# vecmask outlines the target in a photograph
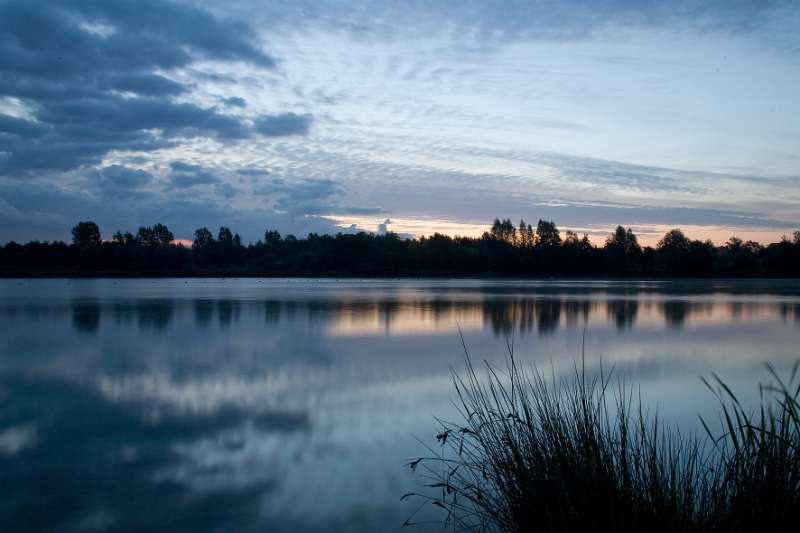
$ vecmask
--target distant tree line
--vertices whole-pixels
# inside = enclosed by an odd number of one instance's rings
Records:
[[[305,239],[268,230],[258,242],[244,245],[240,236],[223,226],[215,235],[205,227],[196,230],[192,247],[175,244],[172,232],[163,224],[139,228],[135,234],[116,232],[110,240],[103,240],[98,225],[90,221],[78,223],[72,230],[72,243],[35,241],[24,244],[9,242],[0,249],[0,276],[106,275],[182,276],[203,275],[297,276],[301,275],[360,276],[463,276],[682,277],[800,277],[800,230],[776,243],[765,245],[732,237],[722,246],[714,246],[710,241],[690,240],[678,229],[669,230],[655,247],[642,247],[631,229],[618,226],[601,247],[593,245],[586,235],[580,236],[573,231],[560,232],[553,221],[540,220],[535,227],[522,221],[516,226],[509,220],[496,219],[489,230],[479,237],[452,237],[440,234],[414,239],[404,239],[395,234],[343,233],[333,235],[311,233]]]

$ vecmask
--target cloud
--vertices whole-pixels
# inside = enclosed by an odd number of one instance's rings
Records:
[[[262,188],[261,192],[265,194],[273,193],[289,199],[297,201],[319,199],[343,194],[344,188],[334,180],[326,179],[308,179],[297,182],[288,182],[282,179],[274,179]]]
[[[270,174],[269,170],[258,168],[249,167],[245,168],[241,168],[236,171],[239,175],[247,177],[261,177],[266,176]]]
[[[220,184],[221,180],[212,171],[201,166],[189,164],[177,161],[170,163],[171,174],[170,172],[170,183],[173,188],[182,189],[188,189],[200,185]]]
[[[312,116],[309,114],[297,114],[292,112],[282,113],[283,114],[261,116],[254,121],[254,127],[256,131],[262,135],[269,137],[276,136],[299,135],[308,135],[312,122]]]
[[[4,428],[0,428],[0,455],[7,459],[16,455],[22,450],[35,446],[37,435],[37,426],[34,424],[21,424]]]
[[[589,8],[583,0],[515,2],[487,0],[394,3],[356,0],[343,12],[337,2],[264,3],[247,0],[118,1],[60,0],[46,2],[0,1],[0,213],[8,221],[7,238],[64,236],[76,216],[102,219],[104,227],[155,223],[170,208],[169,218],[182,225],[230,225],[248,239],[273,224],[283,232],[336,231],[335,227],[315,219],[322,215],[371,216],[371,229],[391,215],[395,229],[407,216],[478,224],[499,216],[552,218],[561,225],[670,223],[735,224],[782,228],[797,222],[797,167],[794,87],[798,78],[792,57],[800,49],[796,29],[799,11],[793,2],[685,2],[666,4],[616,1]],[[22,192],[9,182],[31,177],[42,186]],[[157,196],[167,191],[173,204]]]
[[[141,189],[150,184],[153,180],[153,176],[149,173],[140,169],[136,169],[121,165],[111,165],[101,169],[97,174],[96,183],[99,187],[105,196],[124,198],[140,196],[143,195]]]
[[[204,169],[201,166],[187,163],[180,161],[174,161],[169,164],[171,170],[175,172],[192,172],[202,170]]]
[[[176,82],[158,74],[146,73],[124,73],[111,76],[108,81],[111,89],[118,91],[129,92],[147,96],[171,96],[180,94],[188,90],[188,87],[183,84]]]
[[[104,180],[113,183],[115,187],[127,189],[140,188],[148,184],[152,181],[152,175],[140,169],[134,169],[119,165],[112,165],[102,169],[101,174]]]
[[[344,188],[338,183],[329,179],[306,179],[295,182],[291,182],[278,178],[265,183],[258,187],[256,192],[261,195],[273,197],[273,204],[278,210],[295,215],[316,215],[328,213],[336,198],[344,194]]]
[[[223,98],[222,102],[227,106],[233,107],[244,108],[247,106],[246,100],[241,97],[234,96],[232,97]]]
[[[274,68],[275,60],[259,48],[255,32],[244,23],[216,17],[209,12],[183,4],[145,0],[141,2],[61,1],[44,4],[12,1],[0,4],[0,96],[17,98],[31,110],[31,120],[0,115],[0,175],[26,175],[47,170],[66,170],[98,162],[112,150],[149,151],[170,147],[184,138],[209,137],[224,141],[246,138],[253,132],[240,118],[228,115],[215,108],[173,99],[193,89],[190,83],[173,80],[165,74],[186,67],[199,60],[239,61],[261,68]]]
[[[260,24],[279,30],[298,30],[311,26],[332,31],[346,31],[365,42],[382,41],[405,41],[416,38],[427,38],[444,30],[450,35],[450,43],[464,46],[465,41],[473,42],[472,53],[494,48],[504,43],[526,40],[572,42],[588,39],[614,31],[635,29],[654,30],[677,27],[681,32],[712,33],[737,35],[757,34],[776,48],[797,53],[799,41],[795,31],[798,16],[792,0],[731,2],[724,0],[689,0],[668,3],[615,0],[599,3],[588,3],[584,0],[531,0],[519,1],[497,0],[446,0],[435,2],[423,0],[410,0],[401,4],[379,0],[357,0],[345,11],[336,0],[267,5],[249,0],[232,0],[227,7],[231,12],[257,19]]]
[[[215,187],[215,192],[222,197],[226,199],[230,199],[237,195],[240,189],[229,183],[218,183]]]
[[[384,209],[377,207],[335,207],[335,214],[362,215],[375,215],[384,213],[386,211]]]
[[[4,114],[0,114],[0,134],[9,137],[17,137],[23,139],[28,139],[37,137],[43,134],[47,131],[46,127],[38,123]]]
[[[341,199],[347,195],[347,189],[339,182],[329,179],[319,179],[309,178],[290,181],[282,178],[278,178],[265,182],[260,182],[255,189],[255,194],[269,198],[274,208],[291,216],[301,215],[306,217],[313,216],[328,215],[332,213],[350,215],[372,215],[384,213],[383,208],[351,206],[342,205]],[[334,232],[341,231],[338,227]]]

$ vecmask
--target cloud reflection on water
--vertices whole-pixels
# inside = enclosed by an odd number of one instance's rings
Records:
[[[585,328],[588,364],[593,370],[601,359],[664,405],[665,414],[693,417],[707,399],[697,377],[713,369],[739,384],[752,385],[752,375],[767,358],[783,366],[795,358],[800,321],[800,285],[780,282],[702,283],[565,283],[361,281],[327,282],[292,280],[8,280],[1,281],[0,320],[4,333],[0,347],[0,484],[17,488],[0,505],[0,514],[12,530],[249,530],[294,531],[326,529],[374,530],[398,528],[408,511],[396,501],[415,482],[401,465],[420,450],[412,435],[424,438],[436,427],[431,415],[452,415],[450,369],[462,363],[456,328],[460,325],[474,357],[501,363],[504,335],[514,335],[521,359],[567,371],[580,351]]]

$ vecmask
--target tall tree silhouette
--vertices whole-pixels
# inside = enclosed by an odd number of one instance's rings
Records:
[[[642,251],[637,239],[631,228],[625,228],[619,225],[612,234],[607,237],[605,245],[605,252],[607,269],[610,274],[617,275],[622,275],[635,271],[641,255]]]
[[[170,244],[174,239],[172,232],[164,225],[159,223],[151,227],[140,227],[136,236],[136,240],[141,244],[145,246],[162,246]]]
[[[81,247],[98,246],[101,242],[101,235],[100,230],[97,224],[91,221],[83,221],[85,222],[80,222],[72,228],[72,241],[74,245]]]
[[[558,246],[561,242],[560,232],[553,221],[546,221],[540,219],[537,225],[535,237],[535,243],[537,247],[549,247]]]
[[[98,225],[91,221],[87,220],[86,222],[79,222],[76,226],[72,228],[72,243],[76,246],[95,246],[99,245],[102,239],[100,237],[100,229]]]
[[[193,248],[198,249],[202,249],[208,247],[214,243],[214,239],[212,234],[207,228],[203,227],[196,230],[194,235]]]

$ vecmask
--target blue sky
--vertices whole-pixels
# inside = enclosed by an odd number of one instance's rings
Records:
[[[645,242],[654,242],[668,227],[681,227],[692,236],[722,241],[732,234],[769,241],[800,227],[800,34],[800,6],[795,2],[600,2],[580,1],[272,2],[239,0],[230,2],[119,2],[62,0],[47,2],[0,1],[0,240],[65,239],[76,220],[94,218],[106,234],[160,221],[169,225],[178,238],[190,238],[195,227],[229,225],[247,240],[257,240],[267,228],[296,233],[389,229],[407,234],[446,233],[479,234],[494,217],[556,220],[560,227],[588,232],[598,240],[617,223],[633,227]]]

